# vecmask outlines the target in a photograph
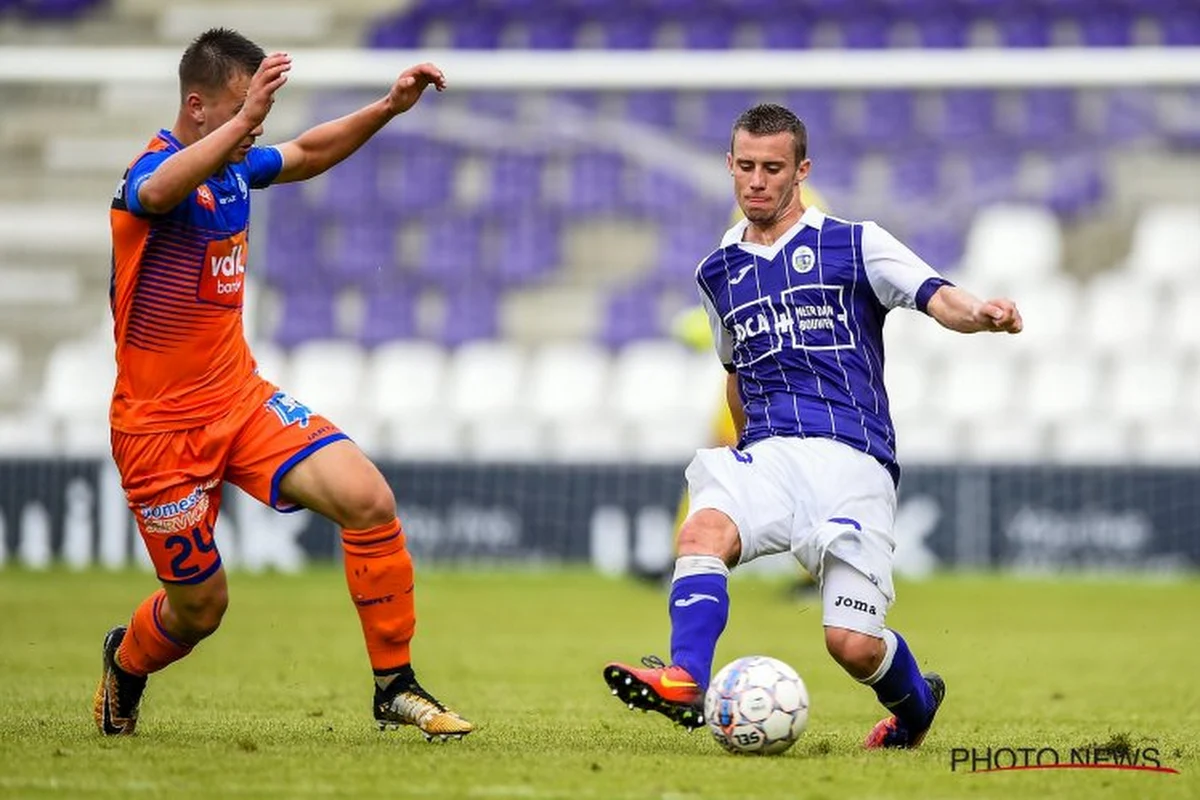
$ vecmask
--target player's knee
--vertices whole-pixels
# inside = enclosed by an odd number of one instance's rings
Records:
[[[358,485],[344,499],[344,519],[340,521],[344,528],[354,530],[365,530],[390,523],[396,517],[396,505],[393,492],[381,475],[377,480]]]
[[[844,628],[826,627],[825,632],[826,647],[831,656],[851,675],[860,680],[869,677],[877,671],[885,655],[886,646],[882,639]]]
[[[679,556],[698,555],[718,556],[728,565],[736,564],[740,554],[740,541],[736,527],[730,518],[723,513],[712,509],[703,509],[690,516],[681,526],[677,542],[677,551]]]
[[[171,604],[178,635],[189,643],[194,644],[211,635],[218,629],[228,606],[228,594],[227,585],[222,581],[216,584],[188,594],[185,598],[176,598]]]

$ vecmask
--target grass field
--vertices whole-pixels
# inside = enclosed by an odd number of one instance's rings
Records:
[[[871,693],[842,675],[823,651],[819,608],[812,598],[791,599],[781,584],[756,580],[734,581],[731,623],[718,651],[717,666],[739,655],[763,652],[792,663],[806,680],[813,701],[809,729],[794,749],[774,759],[725,755],[705,731],[687,735],[660,717],[629,712],[610,697],[599,674],[604,661],[667,651],[665,596],[660,589],[578,573],[424,572],[419,576],[416,666],[426,686],[480,724],[480,731],[460,743],[428,744],[412,730],[380,734],[371,725],[369,673],[355,618],[338,571],[320,568],[300,576],[231,576],[231,607],[221,631],[187,659],[151,679],[136,738],[103,740],[91,725],[90,702],[99,667],[101,637],[155,585],[146,574],[0,572],[0,797],[162,797],[703,798],[1014,797],[1200,797],[1200,690],[1196,675],[1200,582],[1025,581],[990,577],[950,577],[902,587],[889,622],[906,635],[923,665],[935,666],[948,680],[948,700],[922,750],[911,752],[863,752],[858,743],[881,714]],[[980,774],[950,771],[951,747],[1076,747],[1114,743],[1158,748],[1162,763],[1180,774],[1103,770],[1026,771]]]

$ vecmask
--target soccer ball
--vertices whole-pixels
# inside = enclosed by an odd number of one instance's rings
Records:
[[[728,664],[717,673],[705,695],[704,716],[714,737],[729,752],[740,754],[779,754],[791,747],[805,729],[808,721],[809,701],[805,684],[793,668],[777,659],[765,656],[747,656]]]

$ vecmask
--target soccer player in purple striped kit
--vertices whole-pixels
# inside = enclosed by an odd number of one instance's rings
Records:
[[[799,188],[810,172],[805,126],[789,109],[764,103],[746,111],[735,123],[727,163],[745,220],[734,226],[695,272],[701,297],[710,319],[717,353],[728,373],[727,398],[740,432],[739,448],[700,449],[686,471],[692,511],[680,529],[670,598],[671,664],[647,656],[643,668],[615,662],[604,666],[604,679],[623,703],[660,713],[688,729],[703,726],[703,697],[710,680],[715,647],[729,615],[729,569],[764,555],[789,551],[820,582],[826,647],[833,658],[855,679],[870,686],[891,715],[872,728],[864,743],[867,748],[912,748],[922,742],[945,695],[945,682],[935,673],[922,673],[904,637],[884,625],[895,595],[892,580],[893,534],[899,469],[883,374],[883,322],[891,308],[917,309],[955,332],[1020,332],[1023,322],[1011,299],[981,300],[952,284],[875,222],[846,222],[803,205]]]

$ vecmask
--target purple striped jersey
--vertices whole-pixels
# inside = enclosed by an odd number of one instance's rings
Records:
[[[924,310],[934,292],[948,281],[876,223],[841,221],[810,206],[795,225],[769,247],[742,241],[749,223],[744,220],[726,232],[720,247],[703,260],[695,272],[702,300],[708,314],[718,356],[728,371],[735,372],[747,422],[738,447],[746,447],[770,436],[831,438],[873,456],[898,480],[894,430],[883,380],[883,326],[886,313],[896,306]]]

